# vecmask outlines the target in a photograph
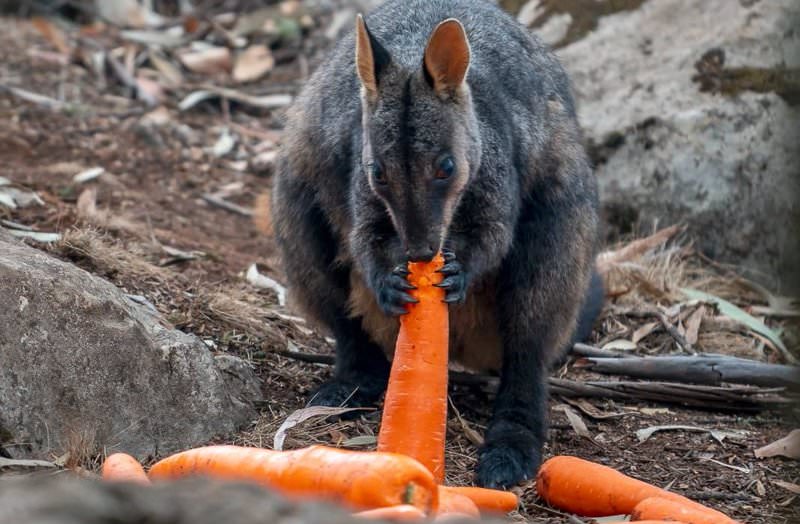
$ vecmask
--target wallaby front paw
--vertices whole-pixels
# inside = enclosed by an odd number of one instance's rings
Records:
[[[467,274],[460,262],[457,261],[454,253],[448,250],[444,250],[443,255],[445,263],[443,267],[437,271],[444,275],[444,280],[435,286],[445,289],[446,294],[444,301],[448,303],[461,303],[465,300],[468,283]]]
[[[407,292],[416,288],[406,280],[409,272],[405,265],[398,265],[390,274],[382,278],[377,282],[376,291],[378,303],[382,310],[389,315],[396,316],[407,314],[406,304],[415,303],[419,301]]]

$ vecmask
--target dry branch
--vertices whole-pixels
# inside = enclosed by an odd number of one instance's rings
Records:
[[[800,384],[800,367],[770,364],[734,357],[716,356],[673,356],[651,357],[608,358],[592,356],[583,358],[576,364],[592,371],[606,374],[623,375],[640,379],[663,380],[710,385],[725,383],[745,384],[766,387],[790,387],[797,388]]]
[[[641,401],[650,401],[723,411],[741,411],[754,412],[779,409],[788,407],[796,400],[782,395],[783,388],[763,388],[748,386],[738,386],[728,387],[681,384],[664,382],[598,381],[581,382],[564,379],[550,378],[549,385],[551,394],[569,397],[602,398]],[[461,385],[487,387],[493,390],[498,386],[499,377],[461,372],[451,371],[449,377],[452,383]],[[324,355],[294,351],[278,351],[277,354],[301,361],[325,364],[333,364],[335,358],[331,355]]]

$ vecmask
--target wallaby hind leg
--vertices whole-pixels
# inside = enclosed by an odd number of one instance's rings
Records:
[[[498,273],[497,298],[497,316],[503,344],[503,359],[500,385],[495,402],[492,418],[486,432],[484,445],[480,452],[477,474],[478,484],[488,487],[508,487],[533,476],[540,463],[542,447],[546,437],[547,392],[546,383],[549,366],[570,339],[590,280],[593,234],[582,229],[581,224],[591,223],[592,208],[579,202],[566,201],[546,210],[539,202],[533,202],[525,212],[517,226],[517,239]]]
[[[338,243],[329,225],[312,194],[298,182],[288,177],[282,177],[276,185],[273,212],[277,242],[282,252],[285,273],[292,298],[304,313],[330,330],[336,342],[336,359],[334,377],[320,387],[310,400],[309,405],[336,406],[361,406],[374,404],[385,390],[389,372],[389,363],[383,352],[364,331],[360,317],[352,318],[348,315],[347,302],[350,291],[350,268],[336,262]]]

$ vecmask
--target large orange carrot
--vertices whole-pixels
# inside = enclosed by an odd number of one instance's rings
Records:
[[[466,487],[440,486],[440,499],[443,491],[457,494],[465,496],[471,500],[478,507],[481,512],[496,513],[508,513],[518,508],[518,497],[513,493],[508,491],[504,491],[474,487]]]
[[[349,451],[322,446],[315,446],[289,451],[274,451],[264,449],[221,445],[197,448],[170,456],[153,465],[149,474],[152,479],[172,479],[189,475],[202,475],[255,482],[276,490],[290,497],[322,500],[339,503],[356,511],[406,504],[412,505],[426,512],[438,508],[438,489],[430,471],[412,458],[391,453]]]
[[[435,514],[437,520],[442,520],[457,516],[480,518],[480,511],[474,502],[466,496],[440,486],[439,489],[439,504],[438,509]]]
[[[417,521],[424,520],[427,515],[418,508],[411,505],[400,505],[363,511],[352,515],[357,518],[386,520],[395,521]]]
[[[111,481],[130,482],[142,484],[150,484],[150,481],[141,464],[133,457],[124,453],[114,453],[106,458],[102,465],[101,474],[103,479]]]
[[[720,513],[704,506],[700,508],[693,506],[688,506],[679,502],[658,497],[652,497],[643,500],[635,506],[632,512],[632,519],[648,519],[679,520],[688,524],[733,524],[737,521],[735,521]]]
[[[399,453],[415,458],[432,472],[437,482],[442,483],[444,476],[444,452],[447,410],[448,350],[449,325],[447,304],[443,300],[445,295],[444,290],[433,285],[441,282],[443,274],[435,272],[443,266],[442,254],[438,254],[430,263],[409,263],[409,282],[417,288],[410,292],[419,302],[409,305],[409,313],[400,317],[400,326],[383,411],[378,440],[378,451]]]
[[[583,516],[593,517],[620,514],[630,514],[638,503],[649,497],[661,497],[696,509],[714,512],[721,522],[731,522],[726,516],[689,499],[639,480],[627,476],[612,468],[571,456],[556,456],[546,461],[541,467],[537,476],[537,492],[551,506]]]

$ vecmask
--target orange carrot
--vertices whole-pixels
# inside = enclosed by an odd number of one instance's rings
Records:
[[[631,521],[617,521],[605,523],[606,524],[689,524],[684,522],[671,520],[633,520]]]
[[[400,326],[384,406],[378,441],[378,451],[398,453],[413,457],[429,469],[441,485],[444,477],[444,451],[447,411],[448,349],[449,324],[447,304],[443,300],[445,295],[444,290],[433,285],[442,281],[443,274],[435,272],[443,266],[443,257],[439,254],[429,263],[409,263],[409,282],[416,287],[411,293],[419,302],[408,306],[409,313],[400,317]]]
[[[459,494],[468,497],[478,507],[481,512],[498,513],[508,513],[517,509],[518,505],[518,498],[513,492],[473,487],[464,487],[440,486],[440,499],[442,491]]]
[[[688,506],[677,501],[656,497],[652,497],[643,500],[636,505],[632,512],[632,519],[646,519],[679,520],[688,524],[732,524],[737,522],[710,508],[704,506],[700,508],[693,506]]]
[[[111,481],[128,482],[143,484],[150,484],[150,481],[141,464],[133,457],[124,453],[114,453],[106,458],[102,466],[101,474],[103,479]]]
[[[424,512],[412,505],[398,505],[383,508],[379,508],[355,513],[353,516],[357,518],[372,519],[377,519],[395,521],[419,521],[425,519],[426,516]]]
[[[438,509],[435,514],[437,521],[457,516],[462,517],[480,517],[480,511],[474,502],[466,496],[445,488],[444,486],[439,486],[439,504]]]
[[[151,479],[172,479],[190,475],[202,475],[256,482],[269,487],[289,497],[321,500],[340,503],[354,510],[364,510],[406,504],[410,504],[426,512],[438,508],[438,489],[431,473],[421,464],[409,457],[391,453],[349,451],[322,446],[315,446],[289,451],[277,451],[236,446],[219,445],[196,448],[170,456],[153,465],[149,473]]]
[[[731,522],[726,516],[689,499],[639,480],[627,476],[612,468],[571,456],[557,456],[548,460],[541,466],[537,476],[537,493],[551,506],[583,516],[593,517],[620,514],[630,514],[638,503],[649,497],[661,497],[689,507],[713,512],[721,522]]]

